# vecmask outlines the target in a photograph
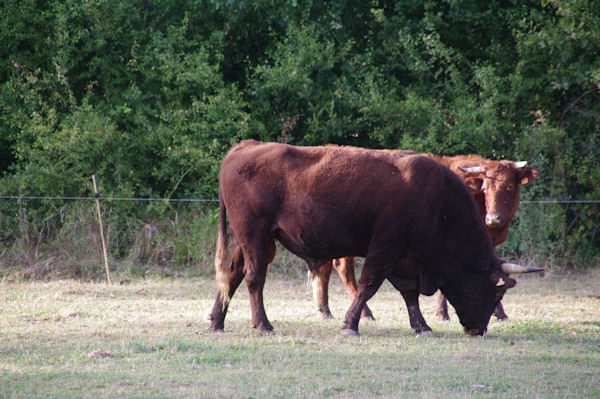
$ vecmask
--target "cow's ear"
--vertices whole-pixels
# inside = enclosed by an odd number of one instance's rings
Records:
[[[523,168],[518,171],[518,179],[521,185],[527,185],[531,183],[536,179],[538,175],[538,171],[536,168],[532,168],[528,167],[529,168]]]
[[[517,284],[516,280],[513,279],[504,273],[498,272],[497,273],[493,273],[490,277],[490,281],[494,284],[500,289],[507,289],[505,290],[512,288]]]
[[[465,184],[471,189],[477,191],[481,190],[482,185],[483,183],[483,179],[479,178],[468,178],[465,180]]]

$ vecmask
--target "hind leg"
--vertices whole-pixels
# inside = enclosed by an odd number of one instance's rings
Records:
[[[437,303],[436,314],[439,320],[442,321],[448,321],[450,320],[448,312],[448,307],[446,298],[441,291],[438,291],[437,298]]]
[[[332,261],[329,261],[324,264],[314,271],[309,271],[310,279],[312,287],[313,297],[314,298],[318,308],[318,312],[325,318],[333,318],[328,305],[328,286],[332,268]]]
[[[229,291],[231,298],[244,278],[243,265],[244,267],[244,259],[240,246],[234,243],[231,255],[229,259],[229,264],[231,269],[231,273],[229,277]],[[209,319],[211,323],[210,329],[216,331],[223,331],[225,317],[228,309],[229,301],[224,302],[220,292],[218,292],[213,308],[209,316]]]
[[[256,242],[252,245],[242,245],[245,261],[244,269],[246,273],[246,281],[248,289],[252,314],[252,323],[254,328],[264,331],[272,331],[273,328],[268,319],[264,307],[263,296],[263,292],[266,276],[267,265],[272,261],[275,251],[275,244],[272,238],[269,238],[266,243]]]

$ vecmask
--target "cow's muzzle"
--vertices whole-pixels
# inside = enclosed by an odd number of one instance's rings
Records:
[[[498,214],[487,214],[485,218],[485,222],[488,227],[497,227],[501,226],[504,222],[503,218]]]
[[[473,329],[469,329],[466,327],[464,327],[464,329],[465,333],[471,336],[482,336],[486,333],[486,329],[479,329],[475,328]]]

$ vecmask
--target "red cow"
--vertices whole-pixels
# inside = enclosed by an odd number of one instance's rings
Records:
[[[478,207],[480,215],[484,220],[494,247],[504,243],[507,239],[509,228],[509,224],[516,212],[520,202],[520,187],[531,183],[537,178],[538,174],[537,168],[527,167],[527,161],[515,162],[506,160],[498,161],[489,160],[478,156],[471,155],[469,156],[441,157],[432,157],[449,168],[459,176],[470,188]],[[441,320],[449,320],[446,298],[440,293],[438,297],[438,305],[436,313]],[[508,319],[500,301],[493,314],[500,320]]]
[[[264,310],[263,293],[267,266],[273,259],[276,239],[292,252],[306,261],[311,271],[315,271],[328,260],[348,256],[366,257],[355,299],[346,315],[342,334],[357,335],[362,308],[386,278],[400,291],[407,305],[411,325],[417,333],[432,333],[419,311],[418,294],[432,295],[439,288],[453,305],[466,332],[471,335],[484,335],[493,310],[506,291],[517,283],[507,273],[522,273],[542,270],[506,263],[496,257],[472,196],[460,179],[446,167],[424,156],[414,155],[398,159],[382,152],[369,150],[352,150],[330,147],[297,147],[274,143],[262,143],[250,140],[242,142],[231,149],[222,163],[219,180],[219,226],[215,262],[218,293],[210,318],[212,330],[222,330],[230,299],[245,276],[251,305],[253,327],[262,330],[273,330]],[[227,214],[235,242],[232,255],[227,254]]]
[[[527,162],[497,161],[490,160],[474,155],[448,157],[429,154],[423,154],[439,162],[450,169],[461,178],[471,191],[477,205],[480,216],[485,222],[493,246],[495,247],[506,241],[508,233],[509,223],[518,208],[520,197],[520,186],[530,184],[538,175],[537,169],[526,166]],[[338,272],[345,287],[352,298],[356,295],[355,263],[353,258],[347,257],[328,262],[315,272],[310,274],[313,290],[313,296],[317,303],[318,311],[325,317],[332,317],[328,304],[328,285],[332,267]],[[436,313],[441,320],[449,320],[446,298],[440,292]],[[413,154],[415,152],[400,150],[383,150],[397,158]],[[500,320],[508,319],[500,302],[493,314]],[[374,319],[370,310],[366,305],[362,312],[362,317]]]

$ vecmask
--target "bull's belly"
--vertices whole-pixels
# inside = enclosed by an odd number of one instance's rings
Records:
[[[308,229],[291,231],[282,228],[274,230],[273,235],[286,249],[310,263],[323,263],[328,260],[348,256],[365,256],[362,246],[346,234],[342,234],[338,231],[334,232],[323,230],[319,231],[318,233]],[[340,237],[345,236],[345,238]]]

